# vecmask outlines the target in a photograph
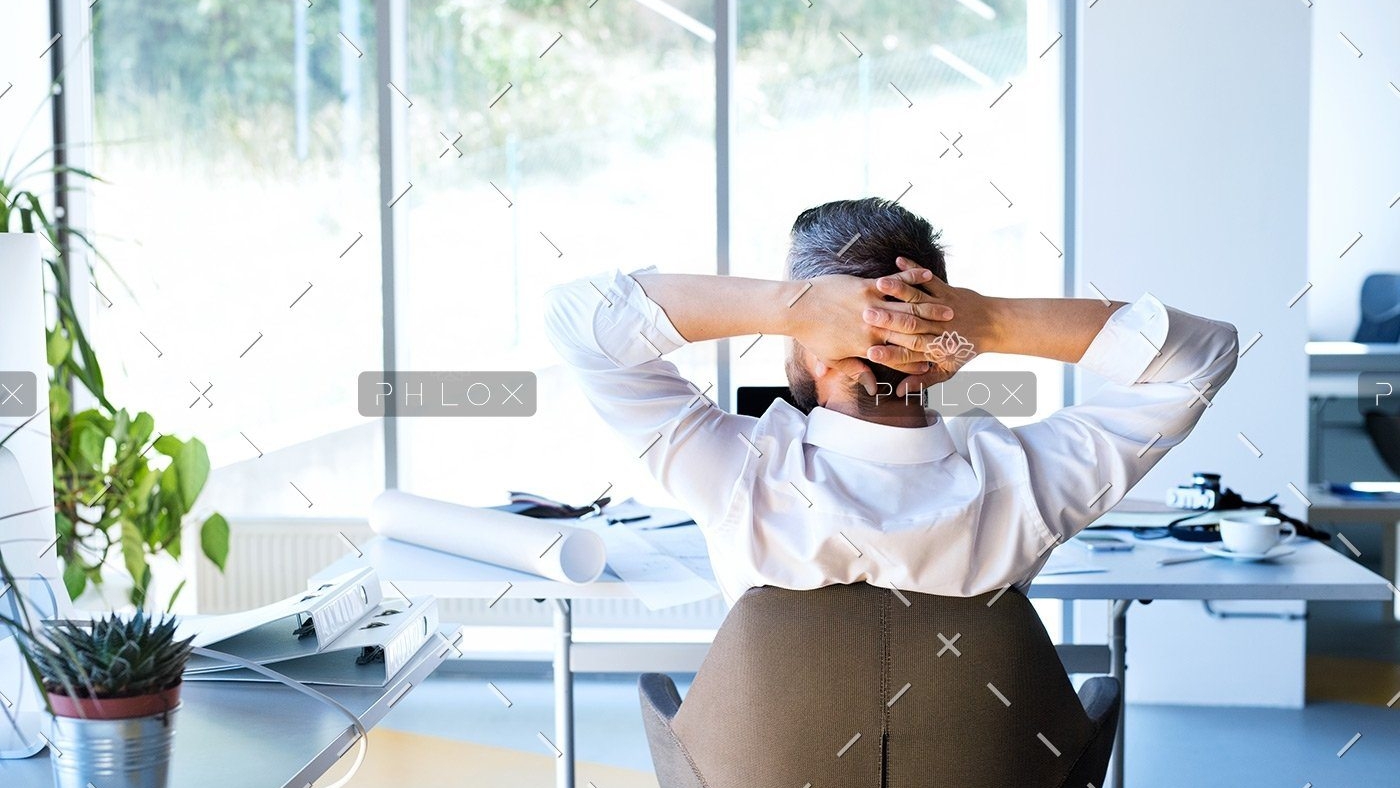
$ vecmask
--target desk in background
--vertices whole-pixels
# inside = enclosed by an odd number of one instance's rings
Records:
[[[1315,542],[1300,543],[1297,552],[1278,563],[1235,564],[1219,558],[1158,568],[1156,560],[1181,551],[1144,542],[1131,552],[1072,555],[1075,564],[1089,564],[1106,572],[1041,576],[1030,587],[1030,598],[1111,601],[1113,616],[1109,644],[1063,646],[1061,656],[1070,672],[1107,672],[1126,682],[1127,614],[1134,600],[1389,600],[1392,592],[1389,583],[1343,555]],[[547,600],[553,604],[555,633],[554,671],[557,748],[562,752],[557,773],[557,788],[574,788],[573,674],[579,672],[695,671],[709,644],[574,643],[570,605],[575,599],[632,598],[631,589],[609,570],[592,584],[575,586],[379,537],[360,546],[364,557],[347,556],[321,573],[330,576],[367,563],[409,595],[430,594],[443,598],[496,599],[504,595]],[[698,527],[685,526],[654,531],[655,543],[702,576],[713,578]],[[1124,718],[1122,714],[1111,774],[1115,788],[1123,788]]]

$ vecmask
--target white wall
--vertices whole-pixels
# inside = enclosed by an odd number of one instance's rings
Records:
[[[1305,483],[1307,305],[1285,306],[1306,281],[1309,74],[1312,12],[1305,4],[1266,0],[1103,1],[1090,8],[1081,3],[1078,115],[1077,295],[1092,296],[1091,281],[1110,297],[1128,301],[1147,290],[1175,307],[1237,324],[1242,343],[1262,333],[1191,438],[1172,453],[1136,488],[1135,497],[1158,498],[1196,470],[1221,472],[1226,484],[1253,500],[1277,493],[1295,515],[1305,511],[1284,485]],[[1130,614],[1129,699],[1140,701],[1301,705],[1304,625],[1275,621],[1213,626],[1198,603],[1158,603]],[[1086,611],[1076,618],[1090,629],[1098,627],[1103,615]],[[1242,431],[1264,454],[1257,459],[1236,436]]]
[[[1312,337],[1319,339],[1351,339],[1359,320],[1357,301],[1364,276],[1375,271],[1400,272],[1400,204],[1389,206],[1400,194],[1400,97],[1388,83],[1400,84],[1400,3],[1369,0],[1315,0],[1312,55],[1313,71],[1308,269],[1315,288],[1308,301]],[[1338,257],[1359,232],[1363,237],[1344,256]],[[1343,33],[1362,53],[1361,57],[1339,37]]]

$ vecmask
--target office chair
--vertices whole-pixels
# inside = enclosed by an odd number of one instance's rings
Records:
[[[1400,476],[1400,416],[1379,410],[1371,410],[1365,413],[1365,429],[1379,455],[1389,470],[1396,476]]]
[[[1360,298],[1361,319],[1353,340],[1359,343],[1400,343],[1400,274],[1370,274],[1364,281]]]
[[[1116,734],[1120,704],[1119,682],[1109,677],[1090,678],[1077,695],[1031,602],[1014,589],[967,599],[901,592],[908,605],[891,591],[861,583],[800,592],[764,586],[746,591],[726,618],[683,703],[670,676],[644,673],[639,682],[642,712],[660,788],[746,788],[819,786],[924,788],[934,786],[1017,788],[1102,785]]]

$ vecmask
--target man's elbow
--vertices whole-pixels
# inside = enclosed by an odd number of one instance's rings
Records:
[[[1237,366],[1240,357],[1238,331],[1234,325],[1224,321],[1216,321],[1219,328],[1218,350],[1215,359],[1211,365],[1211,371],[1214,385],[1217,389],[1231,377]]]

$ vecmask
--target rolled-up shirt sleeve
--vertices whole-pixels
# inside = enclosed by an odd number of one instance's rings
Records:
[[[1106,379],[1107,383],[1080,404],[1064,408],[1044,420],[1013,429],[1025,453],[1030,484],[1039,511],[1052,534],[1061,540],[1069,539],[1116,504],[1172,448],[1179,444],[1194,428],[1212,399],[1234,371],[1239,353],[1236,327],[1169,308],[1149,294],[1132,303],[1119,308],[1092,341],[1078,365]]]
[[[545,322],[548,337],[602,419],[620,435],[626,447],[703,527],[721,520],[750,448],[740,437],[749,434],[758,420],[723,412],[662,355],[688,344],[658,304],[650,299],[632,275],[616,270],[554,287],[547,292]],[[633,273],[655,272],[654,266]]]

